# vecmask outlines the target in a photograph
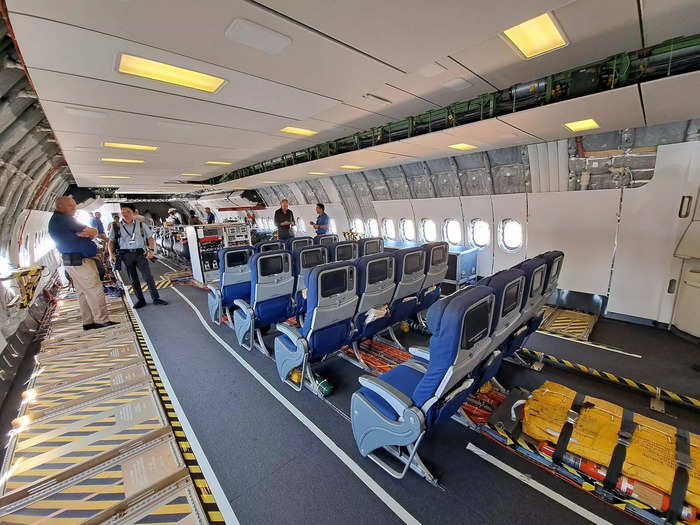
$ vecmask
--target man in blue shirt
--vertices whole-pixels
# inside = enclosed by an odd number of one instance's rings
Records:
[[[97,252],[97,246],[91,241],[98,233],[95,228],[87,227],[80,223],[74,218],[77,208],[76,202],[69,196],[59,197],[56,203],[56,209],[48,224],[48,231],[63,259],[65,269],[72,281],[78,297],[84,330],[104,327],[119,324],[109,320],[108,310],[102,285],[94,258]]]
[[[205,207],[205,211],[207,224],[212,224],[216,222],[216,220],[215,216],[209,207]]]
[[[329,218],[325,211],[325,206],[321,203],[317,203],[316,210],[318,216],[316,222],[310,222],[310,224],[316,231],[316,235],[323,235],[329,233]]]
[[[125,265],[131,280],[133,291],[137,298],[134,308],[139,309],[146,305],[139,277],[139,271],[146,282],[154,305],[167,305],[168,303],[160,298],[147,259],[152,259],[154,255],[154,242],[151,230],[144,222],[135,220],[135,208],[130,204],[122,204],[122,220],[116,225],[110,229],[109,242],[108,247],[112,263],[116,263],[117,257]]]

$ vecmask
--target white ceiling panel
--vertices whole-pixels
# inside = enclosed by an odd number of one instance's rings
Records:
[[[364,94],[358,97],[345,101],[350,105],[375,113],[384,115],[390,120],[399,120],[411,115],[415,115],[431,109],[436,109],[440,107],[439,105],[424,99],[419,98],[412,94],[392,86],[384,84],[368,92],[375,97]]]
[[[396,77],[401,73],[395,69],[295,23],[243,0],[208,0],[204,3],[187,0],[165,0],[100,2],[93,0],[11,0],[7,2],[10,11],[25,13],[98,31],[183,55],[339,99],[348,98]],[[235,19],[249,20],[292,39],[292,44],[275,55],[226,39],[225,32]]]
[[[495,35],[482,43],[454,53],[452,57],[499,88],[503,89],[520,82],[525,82],[586,64],[620,52],[637,50],[642,47],[637,8],[637,0],[578,0],[553,11],[555,16],[570,42],[568,46],[528,60],[523,59],[501,38]]]
[[[390,117],[345,104],[340,104],[314,115],[314,119],[332,123],[341,124],[359,130],[364,130],[373,127],[381,126],[392,120]]]
[[[700,118],[700,99],[697,95],[700,91],[700,71],[693,72],[668,78],[659,79],[641,84],[641,89],[648,126],[665,123]]]
[[[392,0],[380,2],[373,0],[356,0],[352,2],[330,2],[326,0],[306,0],[302,2],[290,2],[286,0],[262,0],[262,4],[344,42],[362,51],[398,67],[407,72],[414,72],[439,57],[446,56],[453,52],[481,42],[507,28],[547,11],[565,4],[571,0],[474,0],[467,2],[460,0],[447,0],[427,3],[423,0]]]
[[[13,28],[27,67],[55,71],[153,90],[157,93],[166,93],[269,113],[292,119],[303,119],[337,104],[338,100],[213,65],[122,39],[60,23],[44,20],[29,16],[15,14],[12,18]],[[211,93],[117,72],[117,65],[122,52],[212,75],[227,80],[218,91]],[[90,50],[90,52],[75,52],[78,50]]]
[[[576,135],[586,135],[627,128],[641,127],[645,125],[643,113],[637,85],[626,87],[560,102],[499,117],[498,119],[532,135],[547,140],[552,140],[574,136],[574,134],[564,127],[564,123],[592,118],[599,124],[599,128],[588,131],[576,133]]]
[[[219,104],[146,89],[66,74],[29,68],[29,72],[40,99],[44,100],[102,108],[193,122],[258,131],[266,131],[273,134],[280,134],[279,130],[291,122],[287,119],[276,116]]]
[[[642,0],[643,23],[645,35],[645,46],[653,45],[678,36],[691,36],[697,34],[700,30],[700,5],[697,0]]]
[[[482,150],[493,149],[541,141],[538,137],[513,127],[502,121],[495,118],[485,120],[470,123],[445,130],[445,134],[458,138],[460,142],[476,146]]]

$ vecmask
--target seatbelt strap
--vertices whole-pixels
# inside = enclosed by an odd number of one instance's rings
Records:
[[[634,422],[634,413],[626,409],[623,409],[622,419],[620,429],[618,433],[618,442],[613,452],[603,484],[604,488],[609,491],[614,490],[622,472],[622,467],[626,458],[626,453],[637,425]]]
[[[578,420],[580,413],[583,408],[589,408],[593,406],[593,404],[589,402],[584,402],[586,396],[580,392],[576,394],[567,415],[567,419],[560,433],[553,456],[553,462],[560,465],[563,463],[563,456],[567,449],[572,433],[574,427]]]
[[[687,430],[678,428],[676,435],[676,461],[677,467],[674,476],[667,515],[666,522],[674,525],[682,519],[682,510],[685,499],[689,481],[689,471],[691,464],[689,434]]]

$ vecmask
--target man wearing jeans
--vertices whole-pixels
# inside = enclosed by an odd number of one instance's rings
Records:
[[[154,242],[150,228],[142,221],[136,221],[134,217],[134,208],[129,204],[122,204],[122,219],[117,226],[111,228],[109,238],[109,250],[111,263],[115,263],[119,256],[121,264],[126,266],[126,270],[130,277],[133,291],[137,298],[137,302],[133,305],[135,309],[141,308],[146,305],[139,277],[139,271],[146,282],[154,305],[167,305],[168,303],[160,298],[147,260],[153,258],[154,254],[153,246]]]
[[[97,253],[97,246],[90,240],[98,234],[97,229],[86,226],[80,223],[74,218],[77,208],[76,202],[69,196],[58,197],[56,204],[56,209],[48,224],[48,231],[63,259],[65,269],[72,281],[78,298],[84,331],[119,324],[110,320],[108,316],[108,310],[102,285],[94,258]]]

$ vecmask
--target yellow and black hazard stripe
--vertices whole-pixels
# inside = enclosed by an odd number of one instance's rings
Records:
[[[600,371],[594,368],[578,363],[575,363],[565,359],[548,354],[523,347],[517,352],[523,359],[538,360],[546,364],[567,370],[573,371],[595,377],[600,380],[619,385],[645,394],[651,397],[659,397],[660,399],[697,410],[700,410],[700,400],[691,396],[676,393],[668,389],[651,385],[622,376],[617,375],[606,371]]]
[[[181,452],[186,466],[191,477],[201,504],[211,524],[226,523],[218,507],[207,482],[198,463],[180,423],[172,403],[162,382],[142,332],[136,320],[132,308],[127,306],[127,314],[135,332],[139,346],[145,361],[168,420],[173,430],[176,441]]]
[[[159,289],[167,288],[173,286],[172,280],[167,279],[163,279],[161,280],[155,281],[156,288]],[[142,291],[144,292],[148,290],[148,286],[146,283],[142,283],[141,286]],[[130,294],[134,293],[133,292],[133,286],[129,286],[126,291]]]

